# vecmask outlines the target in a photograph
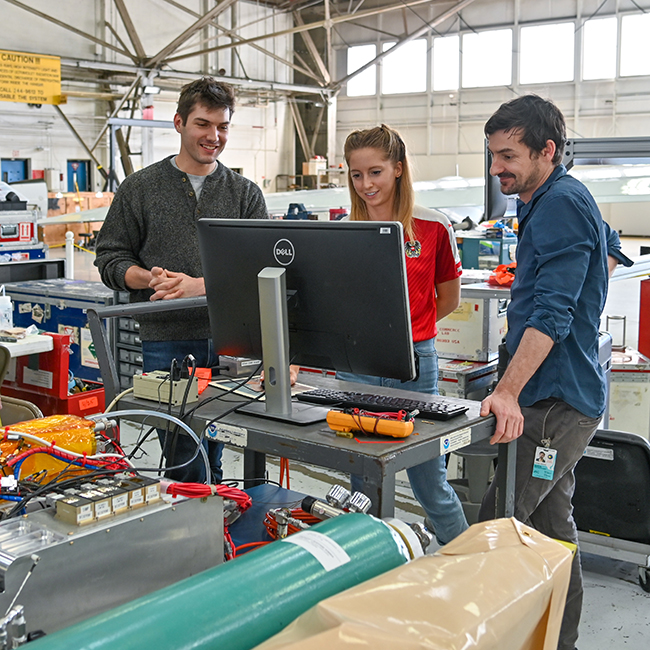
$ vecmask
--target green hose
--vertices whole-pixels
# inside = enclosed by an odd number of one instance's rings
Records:
[[[324,599],[405,563],[409,556],[400,538],[382,521],[364,514],[348,514],[318,523],[307,531],[270,544],[224,564],[30,643],[30,650],[140,650],[152,648],[159,650],[248,650],[274,635],[312,606]],[[178,553],[192,551],[179,545]]]

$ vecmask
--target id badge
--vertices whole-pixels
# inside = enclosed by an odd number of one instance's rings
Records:
[[[557,454],[557,450],[545,447],[536,447],[532,475],[533,477],[551,481],[553,478]]]

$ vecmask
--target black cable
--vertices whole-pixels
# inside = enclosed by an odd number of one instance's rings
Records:
[[[192,371],[187,382],[180,407],[178,417],[182,422],[191,385],[195,377],[197,364],[196,365],[196,360],[191,354],[186,356],[183,360],[181,368],[181,379],[183,374],[183,369],[187,370],[188,363],[191,363],[192,367]],[[169,458],[174,460],[175,456],[179,432],[179,425],[177,424],[173,429],[171,446]],[[172,385],[174,380],[172,376]]]
[[[172,401],[173,393],[173,381],[174,373],[177,368],[177,362],[175,358],[173,358],[170,364],[170,369],[168,377],[158,386],[158,404],[160,408],[162,405],[162,401],[160,396],[160,392],[166,380],[169,380],[170,384],[169,397],[167,407],[167,414],[171,416]],[[161,446],[161,455],[159,463],[159,466],[162,467],[167,457],[166,453],[167,447],[167,442],[169,433],[170,421],[166,420],[164,431],[162,435]],[[161,430],[158,429],[159,435]]]
[[[157,430],[155,426],[151,426],[144,436],[137,440],[135,445],[133,449],[129,454],[124,457],[130,460],[134,458],[136,453],[140,450],[142,446],[153,432]],[[147,454],[146,453],[143,449],[143,454]]]
[[[185,423],[189,425],[194,414],[197,410],[210,403],[216,400],[221,400],[226,396],[234,393],[248,383],[258,372],[263,363],[261,361],[251,373],[230,389],[208,398],[204,399],[186,413],[183,419],[184,422],[188,416],[190,421]],[[263,391],[260,395],[264,395]]]
[[[257,373],[262,365],[261,361],[242,381],[238,383],[232,388],[224,392],[205,399],[200,402],[194,407],[184,414],[182,420],[189,426],[191,426],[192,419],[195,412],[200,408],[216,400],[220,400],[228,394],[232,394],[251,380]],[[221,414],[218,419],[231,413],[238,408],[262,397],[264,393],[263,391],[259,396],[244,403],[237,401],[236,406]],[[206,425],[202,427],[202,432],[201,439],[203,439],[207,427],[217,420],[212,420]],[[198,456],[198,447],[196,451],[191,461]],[[217,441],[209,441],[207,442],[213,442],[216,444],[221,444]]]
[[[238,403],[234,406],[211,420],[205,425],[204,430],[208,428],[212,424],[220,420],[227,415],[233,412],[242,407],[252,403],[261,399],[264,395],[263,391],[258,396],[249,399],[243,403]]]
[[[265,477],[261,478],[254,478],[248,478],[236,479],[234,478],[222,479],[222,485],[226,485],[229,487],[237,487],[238,484],[247,482],[252,481],[262,482],[266,484],[270,484],[274,485],[278,487],[283,487],[279,482],[269,479]]]
[[[33,499],[55,488],[60,489],[73,486],[75,483],[79,483],[97,477],[119,473],[127,471],[123,468],[112,470],[99,470],[85,474],[81,476],[77,476],[63,481],[58,481],[58,476],[34,491],[31,495],[27,495],[10,510],[2,519],[7,519],[13,517],[25,507]]]

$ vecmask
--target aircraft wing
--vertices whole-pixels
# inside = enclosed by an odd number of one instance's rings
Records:
[[[53,217],[47,217],[41,218],[37,221],[37,225],[42,226],[62,224],[75,223],[97,222],[104,221],[109,208],[107,207],[102,207],[70,213]]]

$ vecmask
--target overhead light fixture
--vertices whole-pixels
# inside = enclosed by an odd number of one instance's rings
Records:
[[[158,94],[161,92],[161,88],[154,85],[147,85],[143,87],[143,91],[145,94],[149,94],[153,95]]]

